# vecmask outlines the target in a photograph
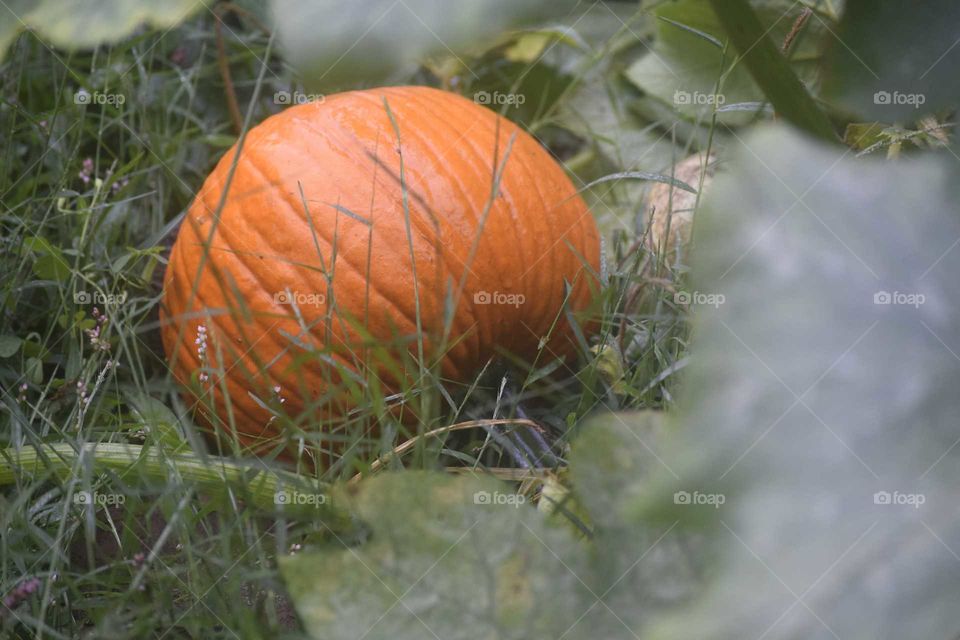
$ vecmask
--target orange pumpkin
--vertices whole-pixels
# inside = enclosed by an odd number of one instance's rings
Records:
[[[500,350],[531,361],[542,348],[545,356],[569,354],[573,343],[564,308],[581,311],[590,303],[600,267],[599,236],[592,215],[561,167],[536,140],[508,120],[460,96],[431,88],[410,86],[348,92],[287,109],[249,130],[235,166],[236,146],[225,155],[207,179],[183,221],[166,269],[161,315],[163,344],[175,378],[186,387],[185,397],[205,407],[200,421],[236,433],[241,443],[259,449],[281,438],[286,415],[306,431],[329,430],[363,399],[363,385],[375,384],[383,395],[403,389],[420,375],[420,364],[449,380],[466,381]]]

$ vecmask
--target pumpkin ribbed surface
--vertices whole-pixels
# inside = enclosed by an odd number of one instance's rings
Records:
[[[249,131],[234,168],[235,148],[229,151],[210,174],[183,221],[165,275],[161,317],[163,343],[175,377],[208,407],[203,421],[234,427],[246,444],[277,436],[276,410],[290,416],[306,415],[304,428],[348,410],[359,385],[375,376],[385,393],[400,389],[419,369],[409,361],[423,353],[425,367],[436,367],[445,378],[466,381],[500,350],[531,360],[547,335],[546,355],[568,353],[572,336],[563,311],[567,281],[572,287],[566,307],[578,311],[589,304],[599,268],[599,238],[594,220],[566,174],[535,139],[504,118],[458,95],[423,87],[394,87],[344,93],[284,110]]]

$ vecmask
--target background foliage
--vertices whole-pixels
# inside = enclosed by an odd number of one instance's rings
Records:
[[[1,19],[0,288],[0,635],[15,637],[306,637],[955,638],[960,622],[950,599],[960,586],[955,393],[960,345],[952,315],[957,303],[957,150],[951,130],[960,93],[955,78],[957,10],[949,3],[804,1],[496,2],[451,6],[425,0],[214,5],[106,0],[91,4],[49,0],[6,5]],[[559,363],[483,372],[470,389],[445,389],[441,408],[413,433],[391,424],[371,449],[319,474],[209,456],[166,371],[156,335],[157,284],[170,235],[209,169],[240,132],[299,98],[394,82],[428,83],[468,95],[523,95],[524,103],[493,105],[539,138],[583,189],[605,234],[608,272],[599,334],[568,370]],[[648,243],[650,184],[693,192],[697,220],[691,253]],[[449,427],[488,418],[534,419],[550,437],[550,454],[534,460],[512,436],[519,426]],[[716,160],[717,179],[676,183],[673,165],[691,154]],[[288,505],[275,497],[291,490],[318,497],[313,505]],[[378,458],[407,441],[411,452]]]

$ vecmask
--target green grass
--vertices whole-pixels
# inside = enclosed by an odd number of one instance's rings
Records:
[[[0,105],[0,288],[4,353],[0,365],[0,597],[30,577],[40,578],[40,590],[10,612],[0,607],[0,637],[214,638],[302,636],[276,572],[276,558],[301,548],[332,543],[331,531],[353,531],[333,507],[302,513],[278,513],[271,501],[277,481],[296,481],[260,461],[222,461],[213,456],[171,380],[158,338],[159,282],[173,230],[216,160],[236,140],[218,67],[211,15],[197,17],[165,34],[147,31],[93,53],[54,52],[32,35],[23,35],[0,67],[3,89]],[[376,465],[376,469],[470,467],[506,476],[527,457],[508,427],[459,429],[452,426],[472,420],[528,418],[541,424],[552,453],[547,466],[562,466],[567,443],[590,414],[606,410],[659,409],[670,403],[670,388],[686,350],[687,322],[672,300],[684,267],[648,250],[636,232],[644,213],[634,191],[606,184],[590,191],[594,210],[602,221],[610,270],[595,317],[600,329],[574,361],[563,365],[545,355],[532,367],[495,361],[468,385],[444,384],[426,370],[404,394],[418,398],[425,419],[411,427],[364,408],[348,423],[346,441],[365,444],[328,469],[303,471],[302,482],[321,487],[368,472],[378,457],[411,440],[415,446]],[[291,72],[272,51],[266,34],[237,22],[227,45],[229,65],[241,108],[255,124],[277,110],[270,98],[291,83]],[[603,130],[593,139],[564,132],[554,117],[573,93],[539,89],[554,102],[533,112],[527,125],[577,172],[578,185],[605,173],[662,167],[602,154]],[[483,78],[507,91],[519,76],[500,79],[502,60],[490,53],[475,62]],[[613,58],[613,50],[599,49],[589,64],[561,79],[573,88]],[[75,104],[73,94],[79,88],[126,97],[122,104]],[[96,305],[107,319],[100,321],[79,292],[108,302]],[[85,492],[110,502],[93,508],[76,502]],[[365,431],[380,423],[382,436],[370,442]],[[441,84],[426,71],[410,80]],[[369,407],[385,406],[387,398],[367,398]],[[678,160],[689,146],[680,141],[673,148]],[[668,123],[641,125],[669,132]],[[544,83],[540,67],[529,77]]]

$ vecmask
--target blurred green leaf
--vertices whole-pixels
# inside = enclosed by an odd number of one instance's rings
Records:
[[[329,550],[280,559],[280,568],[304,625],[312,637],[324,640],[439,637],[447,639],[558,637],[568,631],[589,604],[582,592],[587,591],[574,574],[582,570],[579,549],[565,530],[547,528],[542,515],[528,505],[501,502],[523,499],[498,482],[418,472],[382,475],[365,482],[354,501],[358,516],[370,526],[369,542],[355,549],[334,544]]]
[[[13,356],[20,348],[22,341],[19,337],[11,335],[2,335],[0,338],[0,358],[7,358]]]
[[[888,162],[850,157],[850,151],[821,146],[783,127],[771,127],[748,137],[713,184],[697,223],[693,291],[721,296],[719,305],[699,307],[695,324],[695,345],[671,439],[657,453],[673,469],[648,482],[648,494],[633,498],[638,514],[677,513],[676,491],[696,496],[725,496],[710,534],[718,560],[708,589],[653,634],[654,638],[902,639],[956,637],[960,616],[953,602],[960,587],[960,452],[957,443],[960,328],[955,317],[960,298],[957,204],[960,188],[956,164],[929,157]]]
[[[110,266],[110,269],[113,274],[121,273],[124,268],[134,256],[135,253],[129,252],[123,254],[113,261]]]
[[[856,150],[863,150],[883,140],[887,125],[875,122],[873,123],[852,123],[848,124],[845,131],[843,140],[845,144]]]
[[[47,356],[48,354],[43,346],[37,339],[35,336],[28,336],[22,343],[22,347],[25,355],[30,356],[34,356],[40,358]]]
[[[71,271],[70,266],[66,261],[60,248],[53,245],[47,239],[37,236],[24,238],[23,249],[40,255],[35,256],[32,269],[35,275],[42,279],[58,281],[63,281],[69,278]]]
[[[642,490],[649,477],[661,469],[655,453],[663,436],[664,422],[662,412],[647,411],[630,414],[620,413],[593,419],[575,441],[570,462],[573,483],[577,494],[599,529],[619,529],[630,517],[626,510]]]
[[[711,0],[717,16],[735,47],[741,64],[746,66],[754,80],[777,111],[785,120],[815,136],[828,140],[837,139],[830,121],[793,72],[787,60],[768,36],[769,29],[759,19],[747,0]]]
[[[211,134],[203,137],[204,143],[216,148],[221,148],[226,149],[236,144],[237,140],[236,136],[221,134]]]
[[[960,19],[960,4],[952,0],[928,0],[924,2],[905,0],[886,0],[880,3],[869,0],[849,0],[825,63],[824,95],[853,113],[881,121],[915,121],[925,114],[960,105],[960,80],[956,71],[960,65],[960,48],[957,44]]]
[[[527,31],[519,34],[513,43],[504,50],[504,57],[513,62],[533,63],[539,59],[548,45],[558,42],[577,49],[586,50],[590,46],[572,29],[558,27],[551,29],[542,29]]]
[[[575,86],[571,95],[561,102],[555,122],[568,131],[588,141],[589,145],[579,166],[575,183],[580,189],[591,180],[624,170],[653,169],[652,173],[668,173],[676,158],[676,149],[669,139],[652,127],[645,126],[632,114],[629,106],[631,89],[618,69],[597,68]],[[637,215],[636,203],[641,197],[647,185],[641,181],[629,180],[613,182],[604,188],[587,191],[584,195],[603,231],[621,229]]]
[[[552,107],[563,94],[572,81],[571,77],[560,72],[557,68],[543,63],[529,64],[502,60],[493,64],[477,67],[478,74],[469,85],[469,93],[475,101],[501,113],[508,118],[524,125],[528,126],[541,114]]]
[[[188,443],[177,430],[179,420],[166,404],[142,392],[132,389],[126,389],[124,395],[129,404],[132,413],[140,427],[152,435],[154,441],[164,446],[168,452],[176,453],[185,452],[188,447]]]
[[[359,488],[342,487],[331,496],[336,504],[352,503],[357,518],[367,526],[364,544],[341,539],[316,552],[280,559],[280,571],[310,636],[327,640],[365,638],[558,638],[635,638],[646,621],[647,605],[675,603],[694,583],[685,557],[689,551],[682,536],[670,536],[673,525],[639,523],[631,509],[631,500],[656,468],[656,455],[646,446],[660,438],[660,415],[652,414],[609,415],[593,420],[574,444],[571,466],[574,492],[559,484],[544,490],[556,501],[540,512],[506,486],[487,477],[458,477],[422,471],[385,474],[363,481]],[[593,539],[580,539],[588,526]],[[558,526],[564,517],[575,526]]]
[[[33,357],[29,357],[26,361],[24,373],[29,381],[37,386],[43,382],[43,363],[39,358]]]
[[[703,118],[712,111],[715,102],[717,106],[765,100],[764,95],[743,64],[736,64],[736,50],[731,48],[725,53],[719,45],[727,40],[726,30],[707,0],[678,0],[656,5],[654,12],[658,19],[653,47],[631,65],[626,72],[627,78],[647,94],[669,105],[689,119]],[[800,11],[797,3],[790,0],[770,0],[754,3],[757,15],[773,42],[782,42]],[[799,39],[791,55],[791,68],[802,80],[811,81],[825,29],[821,23],[811,21],[807,37]],[[724,112],[720,120],[728,124],[743,124],[752,119],[750,114],[742,112]],[[722,75],[723,81],[716,96],[713,91]]]
[[[33,265],[33,271],[39,278],[61,282],[65,281],[69,278],[71,271],[69,265],[64,261],[63,256],[59,254],[47,254],[39,256],[35,261]]]
[[[38,37],[51,45],[67,49],[92,48],[104,43],[115,42],[129,35],[144,22],[158,28],[169,28],[179,23],[204,4],[196,0],[171,0],[159,3],[142,0],[8,0],[0,10],[0,61],[4,56],[9,46],[22,29],[33,29]]]
[[[466,52],[491,43],[505,30],[567,16],[578,4],[572,0],[492,0],[482,3],[458,3],[455,8],[443,0],[409,0],[397,3],[392,0],[357,0],[347,3],[330,0],[274,0],[271,4],[276,31],[286,57],[298,70],[307,88],[330,90],[372,85],[408,77],[425,58],[436,54],[464,56]]]
[[[645,411],[633,413],[606,414],[591,421],[574,443],[570,463],[573,484],[577,500],[587,511],[594,529],[591,566],[603,579],[604,603],[626,620],[640,621],[650,612],[637,611],[640,602],[662,606],[675,605],[690,595],[698,583],[697,574],[700,570],[692,541],[687,535],[679,535],[678,524],[682,515],[709,518],[717,513],[711,506],[684,513],[662,510],[653,517],[639,512],[636,507],[649,491],[648,484],[663,473],[673,478],[673,472],[659,454],[666,427],[662,412]],[[622,628],[612,627],[610,637],[626,637]],[[601,625],[603,620],[590,620],[589,626]]]

